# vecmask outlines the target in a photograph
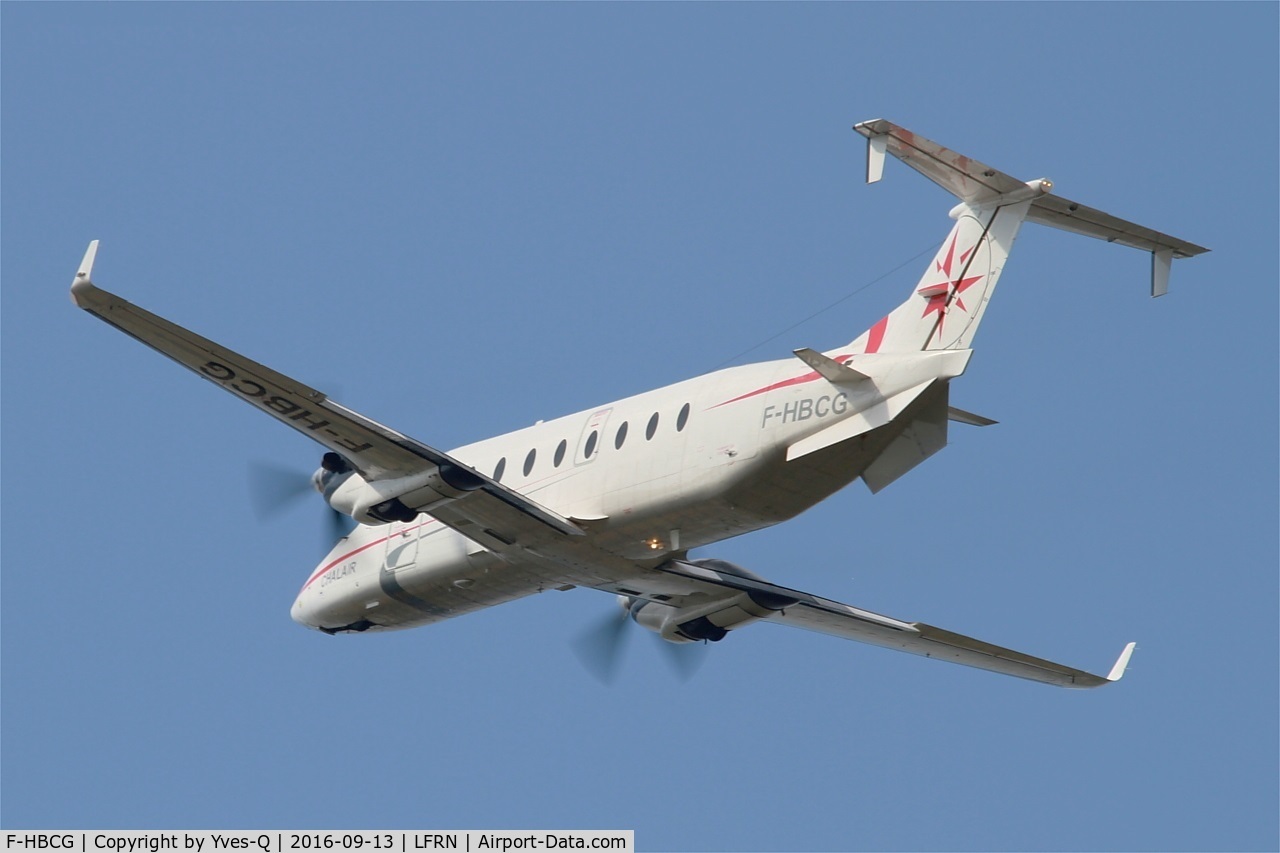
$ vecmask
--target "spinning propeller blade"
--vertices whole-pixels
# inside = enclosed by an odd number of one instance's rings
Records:
[[[330,507],[327,512],[328,522],[328,538],[329,542],[334,542],[347,536],[353,528],[352,519],[340,512]]]
[[[671,643],[659,637],[658,641],[663,650],[663,656],[681,681],[688,681],[701,667],[706,660],[707,643],[703,642],[682,644]]]
[[[259,519],[265,521],[273,519],[315,491],[312,482],[312,474],[267,462],[258,462],[250,464],[249,471],[250,497]],[[326,507],[326,547],[347,535],[352,527],[351,518],[330,507]]]
[[[573,643],[574,650],[585,667],[603,683],[611,684],[616,677],[621,659],[622,648],[626,644],[628,615],[625,611],[617,609],[583,631]]]
[[[620,608],[613,613],[607,614],[584,630],[572,643],[575,652],[582,663],[598,680],[607,685],[614,683],[620,670],[622,654],[632,630],[628,625],[631,620],[626,610]],[[662,656],[682,681],[687,681],[700,668],[706,657],[704,643],[672,643],[655,635],[655,639],[662,649]]]
[[[313,491],[310,474],[293,469],[266,462],[256,462],[249,466],[250,495],[259,518],[266,520],[279,515]]]

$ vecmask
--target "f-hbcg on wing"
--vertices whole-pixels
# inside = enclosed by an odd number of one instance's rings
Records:
[[[546,536],[548,528],[562,535],[581,535],[581,529],[568,519],[465,465],[447,454],[337,404],[321,392],[243,356],[95,286],[90,278],[99,242],[91,242],[70,290],[74,304],[186,367],[193,372],[345,458],[367,482],[412,476],[439,467],[443,480],[467,493],[456,501],[455,513],[467,514],[468,503],[488,527],[499,526],[504,537],[514,541],[529,535]]]

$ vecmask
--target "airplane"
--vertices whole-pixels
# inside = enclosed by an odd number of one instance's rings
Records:
[[[906,300],[849,343],[824,352],[802,347],[785,359],[731,367],[444,452],[359,414],[312,388],[96,287],[90,279],[99,241],[91,242],[70,289],[74,303],[326,448],[311,483],[332,509],[359,522],[310,573],[291,608],[294,621],[329,634],[376,632],[422,626],[548,590],[595,589],[615,595],[619,613],[671,644],[713,643],[754,622],[787,625],[1058,686],[1089,689],[1120,680],[1136,645],[1129,642],[1104,677],[918,622],[895,618],[773,583],[747,569],[719,559],[690,557],[690,551],[790,519],[858,479],[878,493],[946,445],[949,421],[984,427],[995,421],[949,405],[950,382],[966,372],[974,338],[1021,226],[1026,220],[1151,252],[1153,297],[1166,293],[1172,261],[1208,250],[1055,195],[1048,179],[1021,181],[880,118],[853,127],[867,142],[867,183],[880,181],[888,153],[959,199],[949,214],[955,223]]]

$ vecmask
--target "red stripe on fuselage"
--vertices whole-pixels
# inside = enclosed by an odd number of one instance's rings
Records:
[[[394,536],[397,536],[416,528],[405,528],[405,529],[368,543],[345,554],[321,567],[307,580],[302,588],[303,592],[314,582],[340,563],[368,549],[384,543]],[[418,527],[424,527],[437,521],[433,519],[423,523]]]
[[[709,409],[718,408],[725,405],[782,388],[802,384],[816,380],[821,376],[818,372],[814,371],[809,373],[771,384],[751,391],[710,407]],[[838,361],[846,357],[846,355],[838,355],[833,358]]]
[[[392,536],[390,535],[369,543],[346,554],[324,565],[318,570],[304,583],[303,590],[341,562],[379,544],[386,542]],[[559,477],[555,482],[563,482],[578,474],[577,470],[551,472],[546,476],[526,483],[520,488],[526,492],[533,492],[549,481]],[[423,528],[439,521],[432,518],[421,523],[418,527]],[[399,535],[415,528],[410,527],[391,535]]]

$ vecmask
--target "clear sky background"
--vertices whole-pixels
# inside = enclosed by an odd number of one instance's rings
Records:
[[[634,828],[640,849],[1277,849],[1277,4],[633,5],[3,4],[3,825],[8,828]],[[550,593],[429,628],[380,636],[323,636],[290,622],[288,605],[326,547],[318,498],[264,524],[248,502],[246,464],[262,459],[313,471],[322,450],[71,306],[66,291],[87,241],[101,237],[98,284],[317,387],[370,416],[445,449],[733,364],[842,345],[907,296],[948,226],[953,198],[893,160],[879,186],[862,184],[864,142],[849,126],[883,116],[1021,178],[1052,177],[1060,194],[1214,249],[1175,266],[1169,297],[1149,299],[1147,255],[1036,226],[1024,229],[952,403],[1000,420],[990,429],[952,428],[952,446],[874,498],[859,483],[790,523],[703,550],[795,587],[1105,673],[1126,641],[1140,642],[1124,683],[1092,692],[1071,692],[784,628],[757,625],[713,647],[696,678],[682,683],[638,629],[619,684],[604,688],[578,664],[570,641],[614,604],[597,592]]]

